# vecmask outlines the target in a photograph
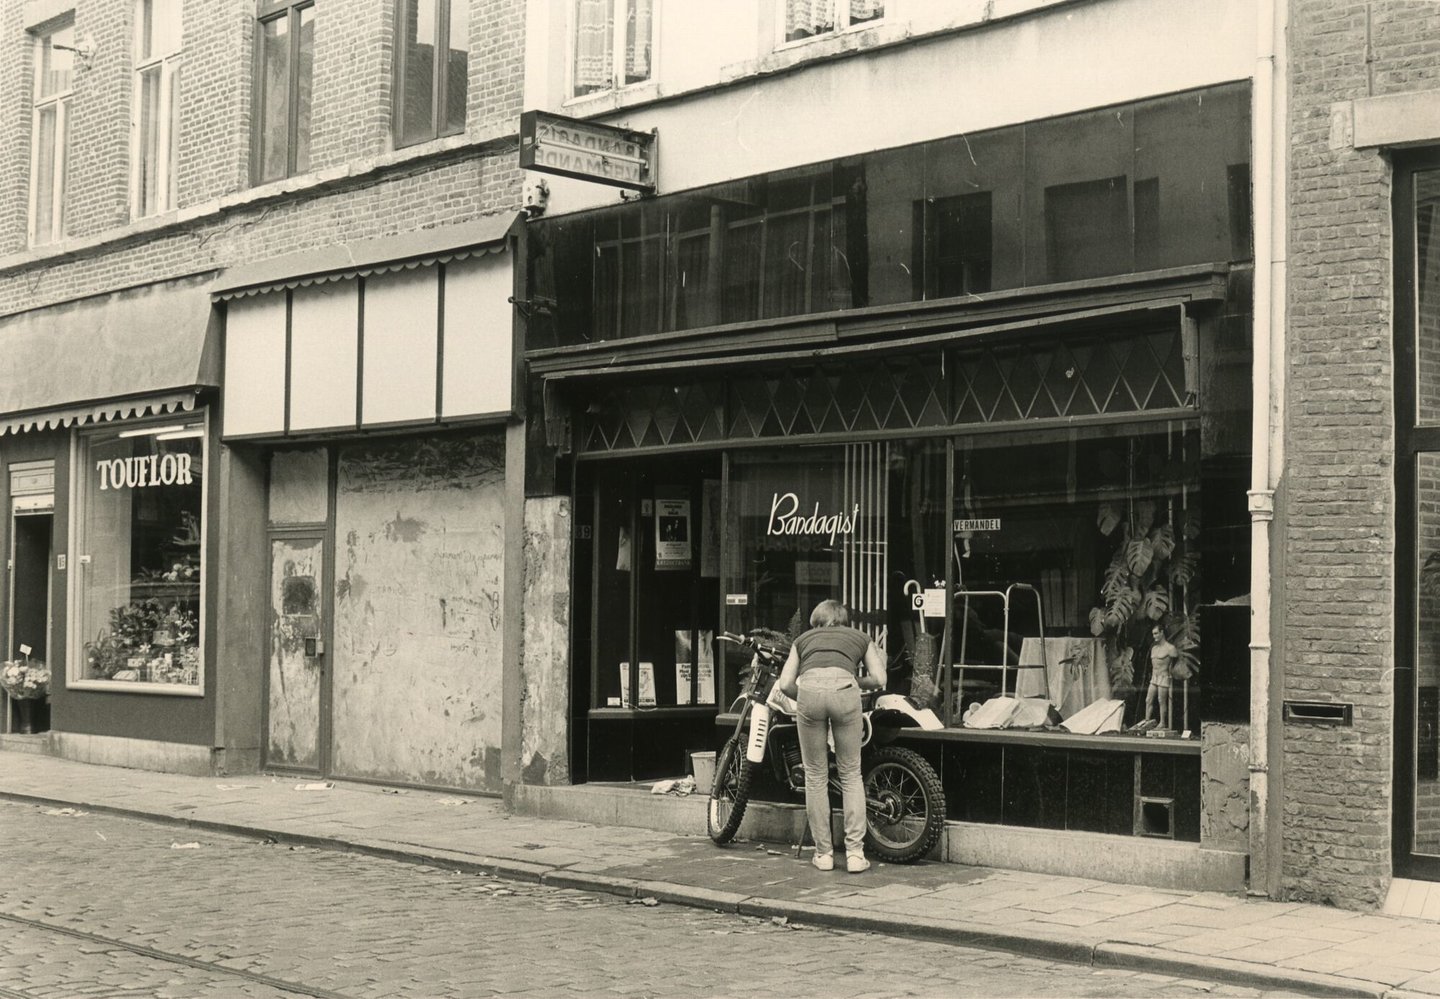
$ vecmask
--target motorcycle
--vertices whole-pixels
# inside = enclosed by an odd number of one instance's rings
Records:
[[[861,766],[867,813],[866,848],[871,854],[892,863],[913,863],[928,854],[942,834],[946,810],[941,780],[930,763],[913,750],[892,744],[899,729],[907,727],[937,727],[927,722],[934,715],[899,694],[862,693],[863,722]],[[778,782],[803,797],[805,778],[799,744],[795,702],[777,689],[776,682],[789,654],[789,645],[757,636],[721,632],[718,639],[744,648],[753,654],[750,671],[731,710],[739,710],[735,729],[718,753],[707,813],[707,833],[718,845],[730,842],[738,831],[749,802],[754,771],[768,759]],[[839,801],[841,794],[832,748],[828,782],[832,801]]]

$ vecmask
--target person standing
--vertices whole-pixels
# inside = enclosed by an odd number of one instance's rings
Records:
[[[815,846],[813,865],[824,872],[834,868],[831,810],[828,792],[828,736],[833,739],[843,807],[847,871],[860,874],[871,866],[862,851],[866,822],[865,795],[860,773],[862,723],[861,689],[884,689],[887,679],[885,659],[868,635],[849,626],[849,612],[841,602],[831,599],[817,604],[810,617],[811,628],[796,639],[776,684],[782,692],[796,700],[798,737],[805,773],[805,794],[807,818]]]

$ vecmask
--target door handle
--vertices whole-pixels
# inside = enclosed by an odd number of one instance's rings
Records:
[[[306,638],[304,641],[304,655],[308,658],[317,658],[322,657],[325,653],[325,649],[323,640],[316,638]]]

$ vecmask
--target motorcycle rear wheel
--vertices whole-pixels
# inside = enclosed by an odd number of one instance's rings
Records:
[[[945,798],[940,778],[926,760],[912,750],[892,745],[874,749],[866,759],[863,779],[867,802],[866,848],[881,859],[895,863],[911,863],[924,857],[937,843],[942,833],[945,820]]]
[[[732,736],[724,745],[717,756],[714,778],[707,809],[707,833],[714,842],[722,845],[730,842],[738,831],[747,807],[752,766],[746,755],[746,746],[738,736]]]

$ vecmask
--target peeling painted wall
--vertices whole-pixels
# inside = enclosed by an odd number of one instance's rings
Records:
[[[323,523],[327,518],[328,459],[326,448],[274,452],[271,457],[269,484],[269,519],[272,524],[282,525],[287,524]]]
[[[462,438],[405,439],[342,449],[337,474],[333,684],[333,772],[343,775],[491,791],[501,790],[503,507],[504,442],[501,433],[490,432]]]
[[[1201,780],[1202,784],[1201,840],[1202,846],[1248,852],[1249,838],[1248,726],[1241,724],[1206,723],[1202,724]]]
[[[526,500],[524,510],[524,563],[522,681],[521,781],[528,784],[561,785],[570,783],[568,752],[569,672],[568,642],[571,612],[570,581],[572,546],[571,506],[568,497],[549,497]]]

